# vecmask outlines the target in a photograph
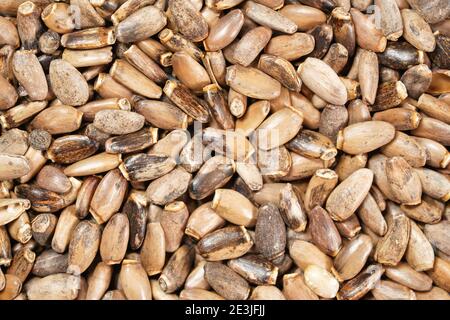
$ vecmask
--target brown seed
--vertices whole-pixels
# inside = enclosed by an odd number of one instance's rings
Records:
[[[243,225],[241,226],[251,227],[255,225],[257,216],[257,208],[246,198],[239,193],[230,189],[216,189],[214,197],[211,207],[214,211],[224,219],[237,225]]]
[[[94,85],[94,90],[99,93],[100,96],[105,99],[112,98],[125,98],[130,101],[133,97],[133,92],[126,87],[121,84],[113,79],[109,74],[104,73],[100,73],[97,78]]]
[[[336,257],[333,265],[332,272],[340,282],[352,279],[358,275],[361,271],[366,263],[373,248],[373,245],[370,237],[364,234],[361,234],[349,242],[345,244]]]
[[[283,289],[282,293],[286,298],[288,300],[319,300],[319,298],[306,284],[303,275],[298,273],[292,273],[284,275],[283,280]]]
[[[165,236],[165,246],[166,252],[174,252],[180,247],[182,238],[184,234],[184,232],[189,215],[188,209],[184,203],[180,201],[176,201],[165,206],[160,219],[161,227],[163,228]]]
[[[418,174],[422,184],[423,193],[424,193],[436,199],[444,201],[448,201],[450,197],[450,182],[447,177],[433,170],[424,168],[419,169],[415,167],[414,171]]]
[[[128,186],[126,179],[122,175],[119,170],[115,169],[106,174],[100,182],[92,198],[90,208],[91,213],[99,224],[102,224],[108,221],[110,217],[120,209],[126,193]]]
[[[151,80],[159,84],[163,83],[167,80],[167,76],[160,66],[155,62],[143,51],[136,45],[131,45],[129,49],[124,52],[124,56],[130,64],[131,64]]]
[[[237,9],[231,11],[226,15],[221,18],[210,30],[209,34],[204,43],[207,51],[217,51],[222,49],[229,45],[232,41],[236,38],[240,31],[244,22],[244,16],[241,10]]]
[[[263,54],[260,58],[258,65],[258,68],[280,82],[283,85],[287,88],[293,91],[299,92],[301,88],[301,81],[296,72],[292,64],[288,61],[282,58],[266,54]]]
[[[43,110],[47,106],[48,102],[46,101],[41,101],[39,102],[30,102],[18,105],[5,112],[4,114],[0,115],[0,122],[4,129],[16,128],[23,124],[33,116]],[[1,82],[1,76],[0,79]]]
[[[347,92],[343,83],[337,76],[333,69],[321,60],[314,58],[308,58],[305,62],[300,65],[298,72],[302,80],[306,86],[323,99],[330,103],[338,105],[343,105],[347,100]]]
[[[196,264],[196,265],[191,272],[187,278],[185,284],[185,288],[187,289],[196,288],[200,289],[209,290],[210,286],[206,280],[204,274],[205,274],[204,269],[204,267],[206,263],[206,261],[201,261]]]
[[[144,269],[139,261],[133,260],[124,260],[121,268],[119,277],[121,282],[122,288],[124,294],[128,300],[152,300],[152,292],[150,282],[148,277]]]
[[[15,275],[23,284],[31,271],[36,257],[36,254],[28,248],[24,248],[15,253],[12,261],[10,266],[7,270],[7,274]]]
[[[259,169],[256,164],[249,162],[250,163],[238,162],[236,164],[236,171],[240,177],[250,190],[255,191],[260,190],[263,185],[263,178],[261,173]]]
[[[312,242],[322,251],[327,254],[331,256],[336,256],[340,249],[342,245],[341,238],[337,229],[334,223],[331,219],[328,213],[322,208],[318,206],[314,207],[309,214],[309,222],[310,230],[312,238]]]
[[[136,154],[125,159],[125,161],[119,166],[120,170],[127,180],[132,181],[147,181],[156,179],[170,172],[174,168],[176,164],[175,160],[168,156],[164,155],[157,154],[153,155],[143,154]]]
[[[425,150],[427,157],[426,164],[432,167],[437,168],[442,168],[447,167],[450,161],[450,157],[446,148],[440,143],[430,139],[424,138],[414,137],[414,140]]]
[[[265,49],[265,53],[280,57],[285,59],[289,61],[293,61],[298,59],[303,56],[310,54],[314,49],[315,41],[313,36],[309,34],[303,33],[296,33],[292,35],[282,35],[272,38],[267,45]]]
[[[449,235],[448,230],[450,227],[449,221],[443,221],[433,225],[429,224],[425,225],[424,229],[424,233],[433,247],[439,250],[445,254],[450,256],[450,243],[448,235]]]
[[[252,1],[247,1],[244,6],[244,14],[254,21],[259,24],[284,33],[292,34],[297,31],[297,26],[294,22],[282,15],[278,12],[271,9],[263,5],[256,3]]]
[[[17,28],[16,27],[13,22],[6,18],[2,16],[0,19],[0,31],[1,29],[0,44],[3,45],[10,45],[16,48],[20,46],[20,40]],[[14,15],[16,12],[16,10],[14,10]],[[2,12],[4,12],[3,9]]]
[[[307,5],[295,4],[288,4],[281,8],[280,13],[288,18],[292,21],[297,25],[299,31],[307,31],[320,24],[326,22],[326,15],[320,10],[316,8]]]
[[[403,9],[401,12],[404,24],[404,34],[403,36],[407,41],[418,49],[423,51],[430,52],[434,51],[436,42],[431,29],[428,24],[417,11],[409,9]]]
[[[381,149],[382,153],[388,157],[393,157],[397,156],[402,157],[413,167],[421,167],[425,165],[427,157],[426,151],[420,145],[415,139],[401,132],[397,132],[395,138],[390,143],[386,145]]]
[[[131,133],[138,131],[143,127],[145,120],[143,116],[138,114],[134,112],[121,110],[103,110],[95,114],[94,124],[97,128],[107,133],[119,135]]]
[[[327,24],[322,24],[317,26],[308,32],[314,39],[315,47],[309,55],[309,57],[320,59],[324,57],[328,50],[332,42],[333,38],[333,29],[331,25]]]
[[[438,286],[447,291],[449,291],[450,285],[449,287],[450,267],[450,262],[447,261],[440,258],[436,257],[433,269],[427,272],[430,277],[432,278],[434,283]]]
[[[258,285],[274,285],[276,282],[278,274],[278,268],[263,258],[259,256],[253,255],[246,255],[246,256],[228,261],[227,265],[230,268],[249,282]]]
[[[282,292],[276,286],[268,285],[260,285],[253,289],[252,293],[249,299],[250,300],[286,300],[286,299]]]
[[[356,277],[346,283],[340,290],[337,294],[337,300],[358,300],[362,298],[378,284],[381,277],[385,271],[379,263],[375,265],[370,265],[362,272]]]
[[[159,222],[152,222],[147,225],[147,230],[143,244],[140,252],[141,258],[141,262],[145,270],[149,276],[152,276],[160,273],[163,269],[165,262],[166,248],[166,244],[164,230]]]
[[[83,105],[89,100],[89,88],[85,79],[77,69],[67,62],[58,58],[50,63],[50,72],[49,70],[51,87],[58,99],[64,104],[71,106],[78,106]]]
[[[96,155],[77,162],[69,166],[64,170],[64,174],[68,176],[84,176],[89,175],[96,174],[108,171],[118,167],[121,160],[121,155],[102,153]]]
[[[69,133],[80,129],[83,113],[76,109],[70,106],[62,105],[57,105],[46,108],[42,111],[35,117],[31,123],[31,128],[36,129],[45,130],[51,134],[58,134]]]
[[[33,210],[40,212],[56,212],[64,207],[64,201],[61,195],[46,190],[39,187],[25,184],[22,184],[15,187],[15,193],[19,196],[30,200]]]
[[[25,288],[26,293],[29,300],[75,300],[78,294],[80,286],[80,278],[79,276],[63,273],[59,273],[40,278],[36,278],[28,282]]]
[[[68,254],[59,254],[54,251],[49,249],[38,255],[33,265],[32,274],[39,277],[44,277],[53,274],[59,273],[63,273],[67,270],[68,262],[67,257],[68,259]]]
[[[159,9],[153,6],[148,6],[140,9],[131,14],[117,25],[117,40],[126,43],[134,42],[146,39],[156,34],[164,28],[167,23],[167,18]],[[143,23],[146,21],[152,21],[152,23]]]
[[[402,35],[404,31],[402,20],[402,16],[400,13],[399,6],[395,0],[376,0],[375,4],[380,11],[380,16],[381,18],[379,24],[382,31],[387,40],[393,41],[397,41]]]
[[[390,42],[383,53],[378,54],[378,57],[381,64],[387,67],[398,70],[402,70],[410,68],[412,66],[419,64],[424,63],[424,58],[423,51],[418,50],[406,42]]]
[[[317,295],[321,297],[330,299],[335,297],[339,289],[339,283],[333,276],[333,275],[326,270],[318,266],[314,265],[310,265],[305,269],[304,274],[305,281],[306,285],[314,291]]]
[[[404,158],[395,156],[386,161],[386,174],[390,189],[396,201],[401,204],[410,205],[418,204],[421,202],[422,186],[418,175],[413,170]]]
[[[6,225],[10,223],[20,217],[22,213],[23,213],[32,206],[29,200],[25,199],[4,198],[6,199],[0,199],[0,225]],[[8,197],[9,195],[9,189],[8,191]]]
[[[14,179],[19,178],[28,174],[31,169],[30,164],[26,157],[22,156],[6,154],[0,154],[0,180],[10,180]]]
[[[145,97],[153,99],[159,99],[162,94],[162,89],[150,79],[126,61],[121,59],[117,59],[112,66],[109,73],[114,79],[126,87],[135,92]]]
[[[379,121],[369,121],[367,122],[362,122],[351,125],[340,131],[338,136],[337,147],[347,153],[356,155],[357,154],[369,152],[374,150],[387,144],[393,140],[395,135],[395,129],[390,123]],[[370,140],[368,139],[370,135]]]
[[[414,136],[432,139],[444,145],[445,146],[449,146],[450,144],[449,134],[450,130],[450,125],[442,121],[432,118],[428,117],[424,117],[420,122],[419,126],[411,132]]]
[[[156,127],[162,129],[171,130],[179,128],[184,129],[187,127],[188,117],[185,113],[178,108],[171,104],[164,102],[160,101],[148,100],[140,100],[134,107],[134,111],[144,116],[146,120]]]
[[[41,14],[41,19],[49,29],[56,32],[61,34],[70,32],[74,30],[76,26],[76,22],[74,18],[74,12],[71,10],[69,5],[65,3],[52,3],[44,8]]]
[[[103,262],[99,262],[96,266],[94,270],[90,273],[88,281],[88,288],[86,294],[86,300],[99,300],[103,297],[109,286],[111,281],[112,273],[112,267],[107,265]]]
[[[233,300],[241,300],[246,299],[250,293],[250,289],[248,283],[238,274],[228,267],[217,262],[208,262],[205,266],[205,277],[208,282],[215,291],[226,299]]]
[[[332,259],[324,253],[317,247],[313,244],[309,242],[301,240],[294,240],[289,246],[289,253],[294,262],[300,269],[304,270],[310,265],[316,265],[326,270],[331,270],[333,263]]]
[[[165,205],[175,200],[179,197],[185,193],[189,185],[192,176],[181,167],[177,167],[169,173],[151,182],[147,189],[147,197],[150,202],[159,205]]]
[[[38,214],[32,221],[31,226],[33,234],[33,238],[41,245],[45,245],[48,241],[53,235],[58,219],[55,215],[51,214],[47,214]]]
[[[400,284],[408,287],[413,290],[420,291],[429,291],[432,287],[433,280],[426,275],[426,274],[418,272],[413,269],[406,263],[401,263],[395,267],[387,267],[385,273],[388,278]]]
[[[51,244],[54,251],[61,254],[65,252],[70,241],[72,237],[74,231],[76,227],[80,221],[76,215],[75,206],[70,206],[65,208],[60,215],[56,226]]]
[[[205,100],[208,104],[210,108],[210,111],[214,118],[218,123],[220,127],[226,130],[233,130],[235,126],[233,118],[228,108],[224,92],[220,89],[218,85],[213,84],[204,87],[203,89]]]
[[[447,113],[450,112],[450,105],[430,95],[426,94],[422,94],[418,101],[418,108],[426,114],[436,119],[438,119],[450,125],[450,118]]]
[[[45,74],[37,58],[32,51],[21,50],[15,52],[12,61],[12,67],[15,77],[24,88],[28,95],[31,100],[45,100],[47,96],[48,92],[47,80],[46,79]]]
[[[188,88],[173,80],[168,80],[163,90],[170,100],[176,105],[183,111],[194,119],[199,121],[205,123],[209,121],[209,116],[207,108],[206,103],[195,96],[188,90]]]
[[[169,2],[168,9],[170,10],[171,16],[176,27],[186,38],[195,42],[199,42],[207,38],[208,34],[208,24],[199,11],[197,11],[191,2],[189,2],[178,0],[170,0]]]
[[[195,239],[199,240],[208,234],[224,226],[225,220],[214,211],[211,207],[211,201],[200,206],[195,210],[191,214],[189,218],[185,229],[185,233]]]
[[[52,142],[52,136],[47,131],[39,129],[35,129],[30,132],[30,133],[28,137],[28,141],[31,147],[35,149],[40,151],[44,151],[48,150]],[[17,141],[18,147],[21,144]]]
[[[108,265],[113,265],[121,263],[125,256],[126,251],[128,243],[129,235],[129,222],[126,214],[118,213],[113,215],[106,225],[103,231],[99,249],[102,261]]]
[[[183,245],[173,254],[163,269],[158,281],[160,286],[165,293],[172,293],[181,288],[183,285],[192,267],[194,261],[195,255],[194,248],[187,245]]]
[[[364,101],[370,104],[374,104],[377,93],[379,78],[379,72],[378,59],[376,54],[370,51],[362,50],[362,52],[360,55],[358,64],[359,66],[358,73],[358,77],[361,87],[361,94]]]
[[[147,210],[146,211],[147,201],[144,192],[132,190],[127,200],[123,206],[122,212],[128,216],[129,224],[130,226],[129,231],[130,247],[132,250],[136,250],[140,248],[144,240],[146,232]]]
[[[341,221],[345,220],[351,216],[357,209],[364,200],[368,193],[372,184],[373,176],[373,171],[366,169],[359,169],[338,185],[330,195],[326,203],[326,208],[330,215],[334,220]]]
[[[450,64],[448,60],[448,55],[450,44],[450,38],[447,36],[439,34],[437,34],[436,37],[436,48],[431,54],[430,52],[430,56],[433,62],[436,66],[440,68],[447,69],[450,67]]]
[[[76,227],[73,232],[69,247],[68,266],[67,273],[78,275],[82,273],[90,266],[96,255],[99,247],[101,234],[100,226],[94,222],[86,221],[81,221]]]
[[[397,130],[405,131],[412,130],[416,129],[421,121],[422,117],[418,112],[404,108],[393,108],[391,109],[375,113],[372,120],[378,121],[382,121],[391,123],[395,128]]]
[[[280,95],[281,86],[279,82],[259,70],[252,68],[247,68],[237,65],[235,65],[227,68],[226,83],[236,91],[248,96],[256,99],[267,100],[274,99]]]
[[[367,196],[361,205],[358,210],[358,216],[365,225],[368,228],[379,236],[384,236],[387,231],[387,226],[386,222],[378,205],[371,193],[367,195]]]
[[[383,32],[379,29],[376,26],[369,18],[369,17],[353,7],[350,11],[354,25],[355,25],[356,41],[359,46],[363,49],[369,50],[375,52],[382,52],[385,50],[387,41],[383,34]]]
[[[189,189],[189,193],[191,198],[199,200],[203,199],[212,194],[217,189],[226,184],[231,178],[235,171],[235,164],[233,160],[222,156],[215,156],[204,163],[203,165],[191,182]]]
[[[371,291],[376,300],[416,300],[415,292],[408,288],[395,282],[390,281],[386,280],[381,280],[375,287],[372,291]]]
[[[407,248],[410,235],[410,221],[400,209],[398,206],[388,201],[387,215],[386,220],[387,220],[388,228],[386,235],[377,243],[375,254],[375,260],[383,264],[390,266],[396,266],[402,258]]]
[[[417,300],[448,300],[450,299],[448,293],[444,290],[438,287],[434,286],[433,286],[431,290],[427,292],[416,292],[416,296]]]

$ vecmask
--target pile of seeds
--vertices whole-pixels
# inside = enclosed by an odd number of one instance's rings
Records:
[[[0,9],[0,299],[334,299],[450,299],[450,154],[450,2],[444,0],[91,0],[1,0]]]

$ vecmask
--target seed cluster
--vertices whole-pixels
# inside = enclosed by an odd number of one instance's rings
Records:
[[[64,0],[1,0],[0,13],[0,300],[18,299],[193,300],[239,299],[268,300],[369,299],[450,300],[450,267],[450,142],[450,7],[447,0]]]

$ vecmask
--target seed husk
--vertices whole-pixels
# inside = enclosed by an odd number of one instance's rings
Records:
[[[160,219],[161,227],[163,228],[165,237],[165,248],[166,252],[174,252],[180,247],[182,238],[184,234],[184,232],[189,215],[188,209],[184,203],[180,201],[176,201],[178,202],[173,202],[165,206]]]
[[[288,300],[319,300],[319,297],[306,285],[303,274],[295,273],[290,273],[292,274],[287,274],[283,276],[283,289],[282,293],[286,298]]]
[[[278,209],[274,204],[267,204],[266,205],[259,207],[257,221],[255,228],[255,242],[256,250],[265,258],[271,261],[277,260],[284,255],[286,244],[286,230],[284,222]]]

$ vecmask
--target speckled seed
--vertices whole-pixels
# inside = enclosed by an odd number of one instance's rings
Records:
[[[49,71],[51,87],[57,98],[63,103],[70,106],[80,106],[86,103],[89,98],[89,87],[87,81],[77,69],[67,62],[60,59],[56,59],[51,62]]]
[[[129,111],[119,110],[102,110],[95,115],[94,124],[97,128],[107,133],[118,135],[121,135],[131,133],[138,131],[143,127],[145,122],[145,118],[141,115],[137,113]]]

